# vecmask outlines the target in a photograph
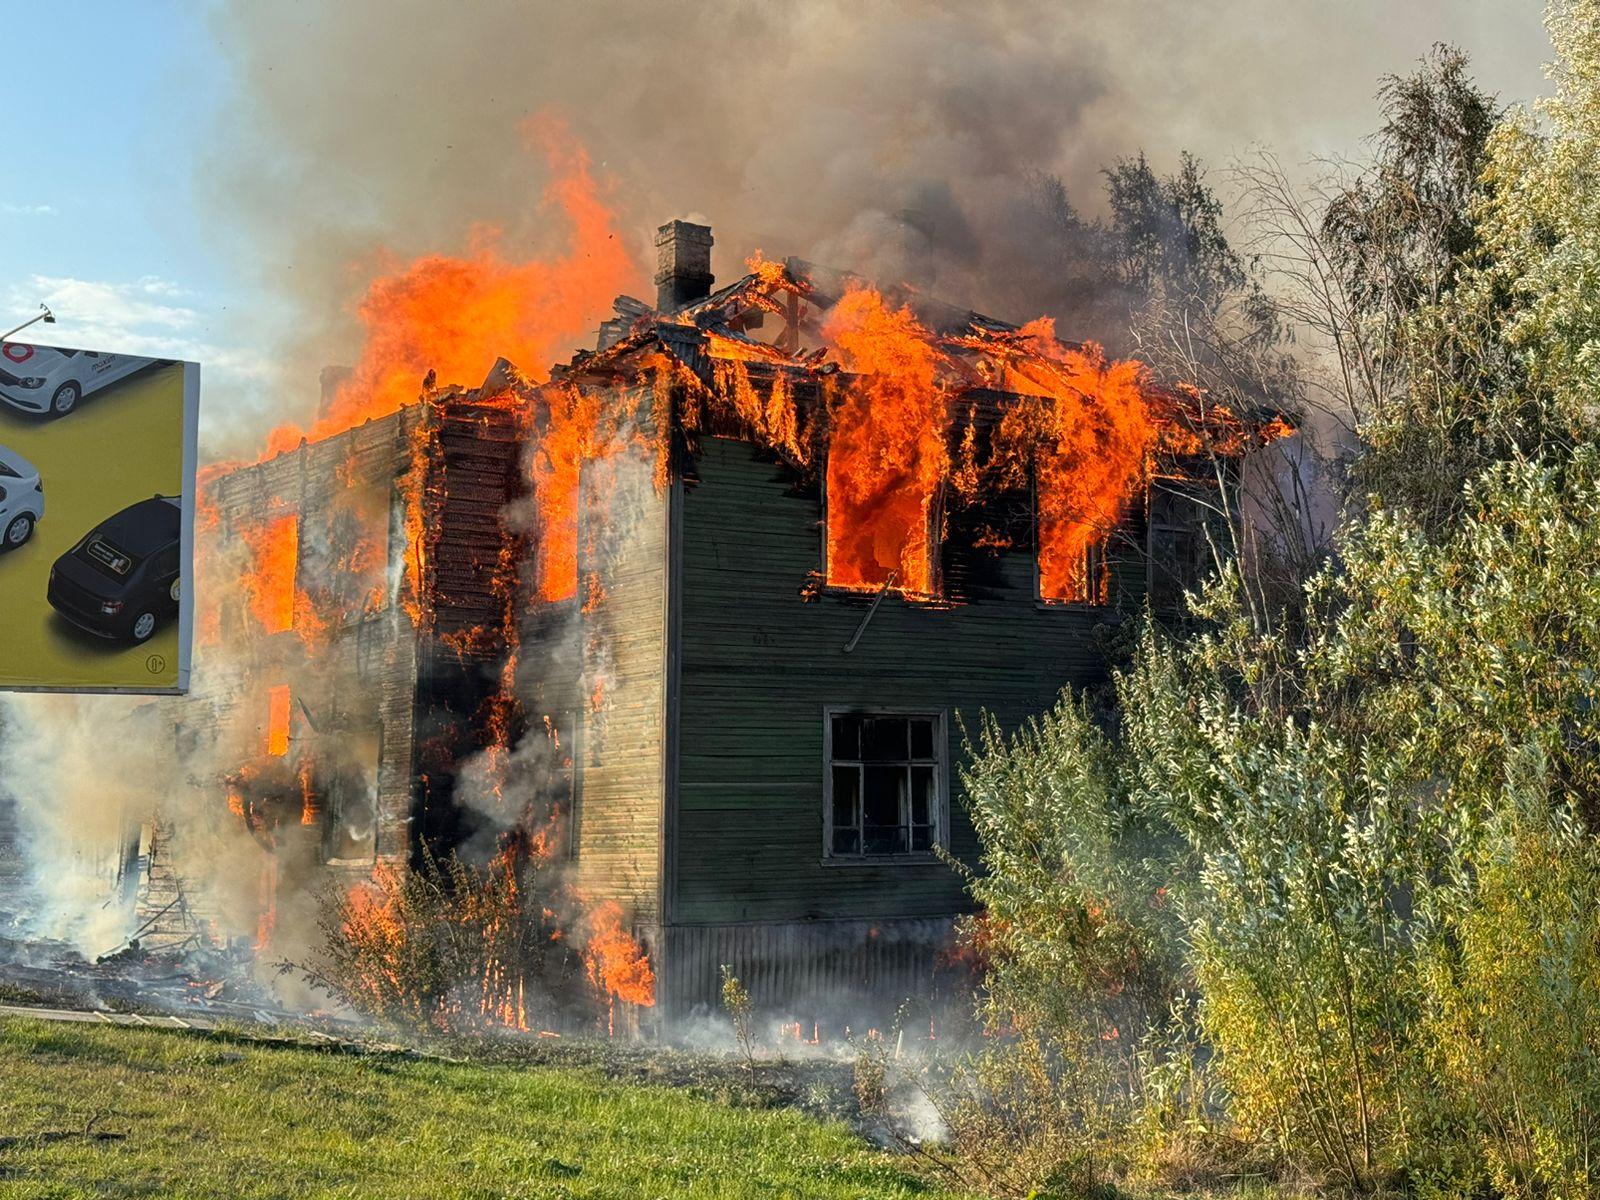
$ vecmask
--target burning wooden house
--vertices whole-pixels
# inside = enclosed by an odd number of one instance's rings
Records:
[[[1146,602],[1167,607],[1193,580],[1231,463],[1278,431],[1153,383],[1142,368],[1057,339],[1047,320],[1020,327],[798,261],[752,261],[749,275],[713,292],[710,229],[676,221],[660,229],[656,303],[619,297],[597,343],[535,383],[502,361],[478,389],[425,385],[416,405],[212,480],[207,509],[215,561],[237,586],[214,585],[199,631],[212,660],[245,665],[216,674],[203,736],[239,748],[219,798],[262,844],[261,908],[305,872],[403,870],[450,852],[559,856],[598,939],[622,935],[649,963],[618,958],[632,985],[609,985],[606,954],[589,955],[597,986],[673,1019],[714,1004],[724,964],[765,1004],[799,1017],[837,1011],[854,996],[898,1000],[926,990],[940,950],[969,901],[946,856],[972,862],[977,846],[961,798],[962,725],[986,711],[1007,729],[1104,673],[1104,636]]]

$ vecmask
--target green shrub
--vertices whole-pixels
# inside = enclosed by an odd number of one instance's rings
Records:
[[[1543,756],[1531,749],[1523,755],[1482,838],[1465,857],[1452,897],[1448,937],[1437,940],[1426,977],[1430,1015],[1431,1075],[1460,1105],[1469,1139],[1450,1156],[1457,1169],[1451,1190],[1475,1173],[1507,1197],[1595,1195],[1600,1150],[1600,846],[1567,806],[1551,798]],[[1442,1165],[1427,1164],[1437,1176]]]
[[[720,994],[723,1007],[732,1021],[737,1043],[747,1063],[753,1064],[755,1046],[753,1024],[755,1009],[748,991],[729,965],[723,963],[720,967],[721,983]]]

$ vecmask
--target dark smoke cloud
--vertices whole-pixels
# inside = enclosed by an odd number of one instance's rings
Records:
[[[1163,170],[1186,148],[1216,166],[1255,143],[1270,144],[1289,162],[1355,150],[1377,117],[1371,98],[1380,74],[1404,70],[1436,40],[1454,40],[1473,53],[1482,81],[1517,98],[1534,92],[1545,47],[1536,3],[1495,0],[1350,0],[1230,0],[1112,5],[1085,0],[1005,0],[974,4],[809,0],[804,3],[635,0],[446,4],[433,0],[357,0],[337,5],[232,3],[216,10],[217,42],[236,70],[235,104],[222,116],[217,160],[204,183],[241,262],[272,293],[292,299],[302,321],[293,359],[308,362],[300,395],[267,407],[297,417],[315,403],[315,368],[351,358],[356,335],[346,315],[382,248],[404,255],[462,249],[472,222],[493,222],[533,249],[548,239],[535,207],[540,170],[519,145],[519,122],[540,109],[562,113],[617,185],[617,204],[647,270],[649,229],[668,216],[700,216],[716,228],[716,272],[731,279],[751,248],[810,256],[842,266],[888,267],[901,211],[914,208],[935,236],[939,292],[1022,319],[1006,283],[1027,255],[1026,179],[1038,171],[1060,175],[1080,210],[1098,207],[1101,167],[1144,148]]]

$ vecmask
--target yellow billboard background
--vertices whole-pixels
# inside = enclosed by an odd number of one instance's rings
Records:
[[[43,483],[45,511],[26,544],[0,552],[0,688],[174,691],[187,679],[187,657],[177,616],[163,617],[153,636],[143,643],[100,637],[73,624],[49,605],[47,592],[52,564],[91,530],[126,507],[158,495],[186,497],[180,584],[188,591],[192,497],[185,489],[192,479],[192,464],[186,464],[186,445],[192,447],[192,406],[186,400],[186,372],[199,370],[194,363],[155,361],[151,366],[83,398],[74,410],[55,420],[31,416],[0,403],[0,444],[35,466]]]

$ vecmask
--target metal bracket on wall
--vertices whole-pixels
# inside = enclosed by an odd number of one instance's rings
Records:
[[[843,652],[847,654],[851,653],[858,643],[884,597],[891,588],[897,576],[897,571],[891,571],[888,575],[850,640],[844,647]]]

